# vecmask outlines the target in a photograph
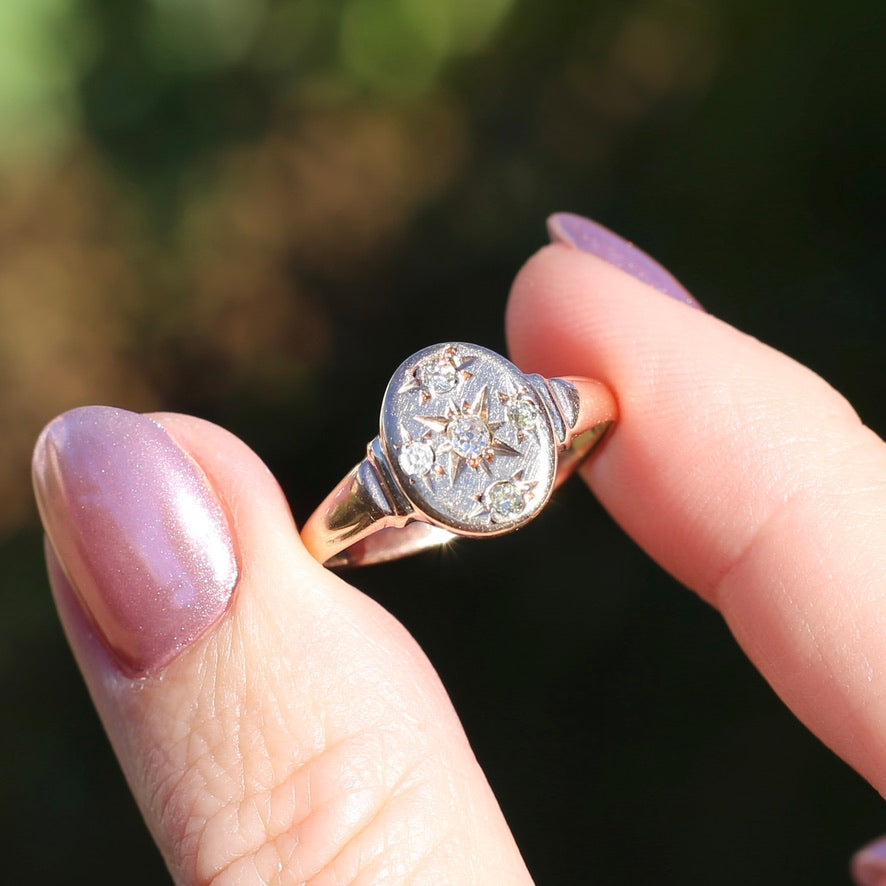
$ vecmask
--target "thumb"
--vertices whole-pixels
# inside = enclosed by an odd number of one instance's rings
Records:
[[[165,414],[148,417],[105,407],[85,407],[60,416],[43,431],[34,454],[35,489],[46,533],[50,578],[64,628],[126,776],[176,883],[371,883],[395,873],[413,883],[529,881],[528,873],[434,669],[403,628],[377,605],[316,563],[302,547],[284,499],[269,471],[244,444],[216,426],[185,416]]]

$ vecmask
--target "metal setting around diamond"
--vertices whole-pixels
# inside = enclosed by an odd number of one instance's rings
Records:
[[[432,469],[435,459],[434,449],[429,444],[420,440],[404,443],[399,455],[399,463],[408,476],[413,477],[422,476],[426,474]]]
[[[469,532],[496,534],[513,529],[532,518],[546,502],[554,485],[557,442],[547,411],[523,374],[504,358],[484,348],[464,343],[449,343],[422,350],[400,366],[389,384],[382,408],[381,443],[397,479],[413,505],[432,522],[447,528]]]
[[[530,431],[535,429],[540,418],[539,410],[533,401],[524,396],[509,399],[506,407],[508,419],[512,423],[521,431]]]
[[[452,446],[452,452],[468,461],[481,459],[488,449],[491,441],[490,430],[480,417],[468,414],[455,418],[446,425],[446,434]]]
[[[444,358],[433,362],[424,368],[421,373],[427,384],[432,394],[445,394],[454,390],[459,382],[458,371],[451,358]]]
[[[512,481],[500,481],[491,485],[484,495],[484,502],[495,519],[506,520],[522,513],[526,505],[524,494]]]
[[[448,345],[424,360],[411,367],[397,393],[418,392],[420,402],[427,402],[434,397],[452,393],[465,381],[473,376],[466,368],[473,358],[458,359],[457,349]]]

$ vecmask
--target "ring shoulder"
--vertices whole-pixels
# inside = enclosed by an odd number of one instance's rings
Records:
[[[391,516],[407,516],[413,512],[413,506],[404,493],[391,467],[390,461],[384,451],[379,437],[377,436],[367,445],[367,456],[366,460],[373,468]]]
[[[377,436],[367,447],[367,456],[351,472],[339,489],[327,512],[327,529],[335,535],[336,542],[351,541],[381,520],[387,523],[402,522],[414,510],[397,483]]]
[[[526,375],[527,382],[542,402],[550,418],[555,434],[560,445],[565,446],[570,435],[570,431],[575,428],[580,413],[580,401],[579,394],[575,386],[567,380],[559,378],[547,379],[537,374]]]
[[[550,391],[563,419],[570,430],[576,427],[580,412],[580,395],[575,385],[563,378],[554,378],[546,380]]]

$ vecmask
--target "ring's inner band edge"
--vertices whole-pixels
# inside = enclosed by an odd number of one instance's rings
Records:
[[[426,550],[439,547],[459,537],[458,535],[431,524],[415,520],[402,527],[392,526],[381,529],[361,539],[328,559],[324,565],[330,568],[344,568],[383,563]]]

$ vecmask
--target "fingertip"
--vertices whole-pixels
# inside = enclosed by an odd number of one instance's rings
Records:
[[[634,244],[597,222],[573,213],[562,212],[551,215],[547,220],[547,229],[552,242],[561,243],[585,253],[596,256],[648,286],[669,297],[696,309],[703,310],[702,306],[666,268]]]
[[[886,838],[880,838],[866,845],[857,851],[851,859],[850,868],[851,875],[856,886],[886,886]]]
[[[681,581],[707,594],[778,500],[807,479],[823,449],[806,437],[834,438],[858,421],[850,405],[814,373],[719,319],[664,295],[597,257],[560,244],[541,248],[521,269],[513,285],[507,316],[509,343],[517,364],[546,375],[574,374],[599,378],[615,391],[621,414],[604,451],[582,472],[605,506],[638,542]],[[794,439],[796,452],[780,442]],[[660,518],[650,522],[650,511]]]
[[[796,714],[881,790],[886,766],[882,681],[869,679],[870,662],[882,660],[882,547],[871,542],[882,534],[883,480],[886,446],[859,421],[850,404],[819,376],[785,355],[712,316],[678,303],[595,257],[564,246],[548,246],[531,257],[514,282],[508,316],[509,341],[517,364],[545,374],[591,375],[608,383],[617,395],[621,415],[604,449],[581,472],[612,517],[666,570],[719,608],[744,649]]]
[[[230,602],[239,574],[237,553],[229,521],[220,498],[197,463],[161,426],[146,416],[114,407],[86,406],[66,412],[51,423],[38,440],[33,461],[34,489],[43,524],[64,572],[122,669],[133,676],[163,667],[221,616]]]
[[[301,544],[289,504],[277,480],[259,455],[233,433],[209,421],[180,413],[158,412],[150,415],[202,469],[223,500],[235,528],[235,533],[244,545],[260,542],[277,542],[290,551],[292,544],[297,557],[305,553],[305,563],[314,563]]]
[[[240,587],[248,580],[250,586],[263,587],[266,605],[280,605],[284,611],[293,606],[292,590],[285,590],[285,597],[276,602],[272,599],[292,583],[302,594],[311,595],[319,586],[327,591],[349,587],[317,562],[304,546],[286,496],[276,478],[258,454],[235,434],[209,421],[188,415],[166,412],[151,415],[205,472],[228,513],[239,554],[241,571]],[[281,585],[279,571],[284,563],[288,581]],[[233,605],[238,606],[238,594]]]
[[[609,383],[625,382],[624,371],[631,368],[631,364],[614,362],[608,358],[614,348],[636,352],[634,357],[656,357],[642,331],[657,329],[675,344],[697,338],[706,323],[717,323],[712,317],[662,293],[601,258],[558,243],[543,246],[521,267],[512,286],[506,312],[506,328],[510,353],[521,368],[549,375],[583,373]],[[641,364],[636,358],[632,365],[639,368]]]
[[[505,326],[510,355],[524,371],[539,371],[539,366],[532,361],[546,361],[551,353],[556,351],[557,340],[556,328],[547,322],[546,311],[562,309],[559,304],[551,304],[551,294],[571,287],[572,270],[571,251],[562,245],[549,244],[542,247],[526,260],[518,271],[512,284],[505,312]]]
[[[46,550],[47,568],[62,620],[89,684],[99,685],[119,676],[136,679],[156,675],[200,641],[238,603],[242,587],[266,584],[270,596],[279,593],[278,566],[284,562],[290,575],[313,571],[320,573],[299,585],[310,589],[324,573],[303,548],[282,491],[260,458],[234,435],[206,421],[172,413],[142,415],[110,407],[92,406],[72,410],[50,422],[37,440],[33,462],[35,493],[47,535]],[[106,654],[94,651],[98,639]]]

